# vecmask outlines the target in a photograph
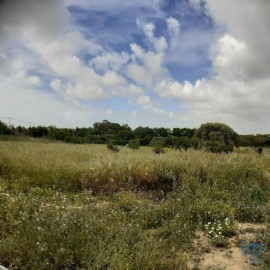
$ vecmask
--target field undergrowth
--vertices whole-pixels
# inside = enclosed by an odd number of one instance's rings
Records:
[[[268,222],[269,218],[270,173],[270,153],[266,150],[262,156],[249,149],[229,154],[214,154],[201,151],[176,151],[166,148],[166,153],[161,155],[154,154],[149,147],[134,151],[123,146],[118,154],[109,152],[104,145],[72,145],[59,143],[0,141],[0,263],[10,269],[135,269],[188,269],[187,264],[192,255],[192,244],[196,231],[201,230],[207,234],[214,246],[227,246],[229,237],[236,234],[235,222]]]

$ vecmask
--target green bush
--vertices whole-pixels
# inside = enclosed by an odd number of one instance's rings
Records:
[[[153,147],[153,152],[157,154],[164,154],[165,152],[164,148],[163,147],[159,145],[160,146],[157,146]]]
[[[179,137],[175,139],[175,141],[174,146],[176,150],[183,149],[186,151],[192,146],[192,143],[190,138],[188,137]]]
[[[131,140],[128,145],[129,148],[134,150],[138,150],[140,147],[140,142],[137,140]]]
[[[107,145],[107,149],[112,152],[116,152],[115,153],[120,151],[120,149],[119,149],[114,141],[110,141]]]
[[[149,145],[149,146],[153,147],[158,146],[165,147],[167,139],[168,138],[160,137],[154,137],[151,141]]]
[[[203,124],[200,128],[196,130],[195,135],[197,137],[201,139],[206,147],[207,150],[214,153],[219,153],[226,152],[224,153],[232,152],[234,149],[234,144],[237,144],[238,138],[238,134],[232,129],[228,126],[224,124],[218,123],[208,123],[207,124]]]

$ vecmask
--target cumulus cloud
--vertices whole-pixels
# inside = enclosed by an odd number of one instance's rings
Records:
[[[153,86],[160,78],[168,76],[167,75],[168,70],[164,67],[163,63],[164,55],[163,53],[158,53],[150,51],[146,52],[140,46],[136,44],[132,44],[130,45],[132,53],[131,58],[132,62],[128,64],[127,69],[127,75],[137,83],[146,86]]]
[[[26,0],[22,1],[10,0],[2,0],[0,6],[0,44],[6,42],[10,39],[19,35],[22,36],[30,34],[28,33],[33,33],[41,38],[45,40],[54,36],[60,32],[65,28],[67,21],[67,11],[64,7],[63,1],[59,1],[49,0],[45,1],[39,0]],[[27,31],[23,30],[27,29]]]
[[[150,106],[151,104],[150,97],[148,96],[143,95],[137,98],[137,103],[143,107],[146,108]]]
[[[179,43],[180,29],[180,24],[178,20],[172,17],[170,17],[166,19],[167,26],[168,28],[169,34],[171,38],[170,43],[171,41],[171,48],[175,48],[177,47]]]
[[[146,23],[138,19],[137,20],[137,27],[143,31],[145,35],[153,45],[155,49],[157,52],[161,52],[165,51],[168,47],[167,41],[163,36],[159,37],[155,37],[155,25],[152,23]]]
[[[24,2],[25,6],[21,7],[22,4],[17,5],[15,1],[4,2],[1,6],[1,10],[2,14],[9,14],[9,16],[1,16],[2,26],[0,31],[0,37],[4,36],[7,41],[12,36],[15,41],[20,43],[28,49],[28,53],[39,62],[39,70],[41,66],[47,69],[47,74],[53,77],[50,85],[58,94],[67,95],[74,98],[87,99],[102,99],[110,97],[112,95],[122,95],[129,94],[130,89],[133,95],[136,92],[132,86],[130,88],[128,82],[124,77],[117,73],[119,68],[123,68],[129,57],[127,53],[120,54],[112,52],[105,52],[103,47],[93,41],[86,38],[83,34],[78,31],[66,31],[64,26],[67,19],[68,13],[62,1],[57,3],[50,1],[36,1],[28,0]],[[31,65],[19,70],[14,65],[11,76],[26,81],[34,86],[39,86],[42,84],[41,79],[36,76],[27,76],[34,69]],[[92,55],[102,54],[99,56],[95,57],[89,65],[83,62],[79,56],[82,53]],[[42,13],[42,17],[40,21],[35,16]],[[18,35],[14,37],[11,35],[15,30]],[[103,74],[98,74],[95,69],[103,71]],[[16,16],[15,21],[9,18]],[[32,18],[31,13],[37,14]],[[1,63],[4,62],[3,57],[1,57]],[[55,84],[56,80],[58,83],[57,87]],[[42,20],[46,17],[48,20]],[[17,57],[18,51],[14,57]],[[54,21],[57,20],[57,25]]]
[[[180,32],[180,24],[178,20],[172,17],[170,17],[166,19],[166,21],[169,31],[170,35],[174,37],[175,36],[179,36]]]
[[[237,128],[241,127],[241,131],[254,131],[255,129],[267,132],[267,127],[270,122],[265,116],[269,110],[270,100],[269,83],[270,79],[269,72],[270,39],[268,33],[270,25],[269,15],[270,9],[270,2],[264,0],[255,2],[240,0],[242,1],[222,1],[206,0],[206,8],[218,26],[226,27],[227,31],[218,38],[209,51],[209,57],[212,62],[214,74],[209,78],[198,79],[196,83],[186,81],[182,83],[169,78],[160,80],[155,89],[158,94],[165,98],[175,98],[180,100],[182,104],[187,110],[187,119],[194,121],[201,122],[214,120],[227,122]],[[251,16],[258,18],[258,20],[250,20]]]
[[[99,55],[90,60],[90,66],[91,66],[96,70],[103,72],[107,70],[122,71],[126,63],[128,63],[129,59],[129,54],[125,52],[118,53],[116,52],[105,52]]]
[[[1,14],[9,14],[1,17],[1,26],[0,33],[2,44],[8,48],[17,48],[7,57],[1,54],[1,67],[8,59],[12,63],[8,75],[5,79],[6,83],[12,81],[21,87],[31,87],[33,91],[27,93],[32,93],[43,85],[43,77],[50,81],[49,85],[55,94],[55,98],[59,97],[65,100],[82,100],[105,99],[114,96],[130,96],[135,98],[140,106],[146,108],[151,105],[150,98],[144,94],[144,90],[140,85],[150,85],[155,78],[163,73],[162,66],[162,55],[158,53],[166,48],[167,44],[165,38],[155,38],[154,29],[150,25],[146,25],[145,32],[152,41],[154,46],[158,52],[145,52],[139,45],[131,44],[131,54],[124,52],[120,53],[106,50],[100,45],[85,37],[81,32],[74,30],[68,31],[67,27],[68,13],[62,1],[58,3],[50,1],[39,1],[28,0],[24,2],[25,6],[12,0],[1,5]],[[84,62],[79,54],[85,54],[93,56],[89,63]],[[32,75],[38,66],[40,75]],[[37,17],[42,13],[41,21]],[[9,18],[16,16],[15,21]],[[31,18],[31,13],[36,14]]]
[[[52,94],[44,91],[37,91],[29,85],[18,84],[12,80],[8,80],[0,75],[0,99],[1,117],[6,117],[8,116],[19,119],[26,120],[42,125],[53,125],[61,127],[76,127],[80,122],[80,125],[89,126],[89,121],[92,122],[102,117],[106,118],[106,113],[101,109],[90,107],[89,106],[85,107],[69,99],[57,98]]]
[[[103,0],[96,1],[80,0],[65,0],[66,5],[69,6],[78,6],[85,9],[89,9],[99,11],[106,11],[118,13],[119,12],[126,9],[134,9],[139,8],[137,9],[146,8],[150,8],[155,10],[160,13],[160,4],[164,1],[162,0],[147,0],[149,1],[141,0],[130,1],[114,0],[109,0],[111,1]]]
[[[130,48],[117,51],[88,37],[74,26],[70,27],[68,6],[75,5],[85,9],[118,13],[126,9],[149,8],[153,5],[160,11],[161,0],[141,1],[103,0],[99,1],[73,0],[58,1],[26,0],[22,1],[6,0],[0,4],[0,89],[2,104],[3,98],[12,100],[12,95],[20,97],[25,93],[25,104],[31,105],[34,111],[39,111],[31,100],[31,95],[35,101],[39,102],[43,99],[53,106],[59,105],[65,112],[62,116],[68,121],[73,121],[68,108],[76,115],[84,115],[93,111],[80,105],[81,100],[107,99],[113,97],[125,97],[133,107],[129,113],[135,117],[139,112],[135,105],[158,119],[179,119],[196,126],[205,121],[223,121],[242,131],[266,131],[270,121],[264,116],[269,114],[270,96],[269,88],[270,84],[270,38],[269,34],[270,24],[270,4],[269,0],[252,1],[240,0],[236,2],[232,0],[189,0],[191,7],[198,12],[204,12],[214,20],[216,33],[202,30],[183,30],[181,21],[169,15],[160,17],[166,29],[167,33],[158,30],[154,19],[137,18],[134,23],[144,36],[143,42],[130,43]],[[212,65],[208,78],[198,78],[194,81],[179,81],[171,75],[167,63],[180,63],[186,66],[200,64],[198,51],[205,50],[209,49],[208,60]],[[169,112],[155,105],[172,100],[179,101],[182,112]],[[119,116],[116,112],[106,108],[101,114]],[[58,110],[53,110],[58,113],[59,119],[61,114]],[[51,118],[50,113],[44,114]],[[144,48],[142,44],[148,44]]]
[[[196,12],[200,12],[201,11],[202,3],[204,0],[189,0],[189,2],[191,6]]]

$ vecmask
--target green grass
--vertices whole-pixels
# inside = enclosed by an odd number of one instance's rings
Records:
[[[209,237],[213,237],[206,225],[211,224],[216,232],[220,233],[221,241],[213,239],[213,244],[218,246],[234,233],[234,221],[263,222],[268,220],[268,206],[270,183],[266,170],[270,165],[270,155],[267,151],[261,156],[249,150],[244,152],[228,154],[213,154],[200,151],[179,152],[167,149],[165,155],[156,155],[150,148],[142,147],[136,151],[122,146],[119,153],[113,153],[107,150],[105,145],[74,145],[59,143],[33,141],[20,142],[10,141],[0,142],[0,263],[12,269],[172,269],[188,269],[186,265],[192,253],[192,243],[196,230],[204,230]]]

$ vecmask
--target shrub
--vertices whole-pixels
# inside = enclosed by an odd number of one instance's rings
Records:
[[[175,141],[175,145],[174,145],[176,150],[183,149],[186,151],[191,147],[191,139],[187,137],[178,137],[180,138],[176,138]]]
[[[114,141],[110,141],[107,145],[107,149],[112,152],[116,152],[115,153],[120,151],[120,149],[119,149]]]
[[[234,148],[234,144],[236,144],[238,139],[238,134],[232,129],[228,126],[224,124],[218,123],[206,123],[208,124],[204,124],[197,130],[196,131],[196,136],[202,140],[203,140],[207,150],[211,152],[217,153],[226,152],[224,153],[232,152]]]
[[[140,142],[137,140],[131,140],[128,145],[129,148],[135,150],[139,149],[140,147]]]
[[[167,138],[161,137],[156,137],[152,139],[149,145],[152,147],[159,146],[164,147],[166,144]]]
[[[165,153],[164,148],[160,145],[158,145],[153,148],[153,152],[157,154],[164,154]]]

